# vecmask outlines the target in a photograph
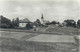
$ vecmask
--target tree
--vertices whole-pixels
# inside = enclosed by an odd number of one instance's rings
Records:
[[[17,18],[12,20],[12,23],[14,27],[19,27],[19,18],[17,16]]]
[[[41,23],[39,19],[38,19],[30,24],[33,24],[31,25],[36,27],[41,26]]]
[[[14,29],[15,27],[15,19],[12,19],[12,25]]]
[[[51,24],[59,24],[59,22],[53,21],[52,20]]]
[[[77,25],[80,29],[80,18],[77,22]]]
[[[38,19],[36,20],[37,26],[40,26],[41,24],[40,20]]]
[[[29,24],[26,24],[26,28],[28,29],[32,29],[31,23],[27,23]]]
[[[3,23],[10,24],[11,22],[11,20],[1,15],[0,18],[2,25]]]
[[[0,18],[0,27],[3,28],[11,28],[11,20],[1,15]]]
[[[64,20],[64,21],[66,24],[66,26],[76,27],[76,22],[74,20],[70,20],[68,19],[69,20]]]
[[[19,18],[17,17],[15,21],[16,23],[16,27],[19,27]]]
[[[41,24],[40,20],[38,19],[35,21],[39,24]]]

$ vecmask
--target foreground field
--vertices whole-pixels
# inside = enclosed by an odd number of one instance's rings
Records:
[[[54,37],[52,38],[54,42],[49,42],[49,41],[47,42],[46,40],[46,42],[42,41],[44,42],[40,41],[39,37],[43,37],[46,38],[47,37],[48,38],[49,36],[48,35],[51,35],[49,34],[47,34],[47,36],[46,35],[45,33],[45,37],[41,35],[43,34],[36,33],[32,33],[20,32],[14,32],[4,31],[0,31],[1,35],[0,33],[0,52],[78,52],[78,48],[79,46],[75,44],[74,45],[74,41],[70,42],[71,41],[67,42],[62,42],[64,41],[60,42],[56,42],[56,40],[54,41]],[[34,38],[39,39],[38,41],[33,41]],[[58,36],[58,34],[56,39],[59,38],[61,35]],[[73,38],[67,37],[71,39]],[[49,40],[50,38],[48,39]]]
[[[0,38],[2,42],[0,43],[2,43],[0,47],[1,47],[1,51],[4,52],[77,52],[77,48],[76,50],[77,46],[71,43],[52,43],[46,42],[48,43],[40,42],[36,42],[22,41],[9,38]]]

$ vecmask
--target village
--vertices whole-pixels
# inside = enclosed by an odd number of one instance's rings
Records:
[[[45,20],[46,16],[45,18],[43,14],[41,15],[41,19],[37,19],[34,21],[33,22],[28,19],[29,18],[19,19],[18,17],[12,20],[8,19],[5,17],[1,15],[0,18],[0,22],[1,20],[0,24],[0,28],[14,28],[12,29],[16,28],[17,30],[17,28],[22,29],[20,28],[28,30],[32,29],[37,30],[41,27],[44,28],[45,28],[49,27],[47,28],[51,27],[55,28],[56,27],[67,27],[78,28],[79,30],[80,26],[80,18],[77,22],[72,19],[67,19],[65,20],[61,23],[57,21],[54,21],[54,20],[50,22],[51,21]]]
[[[0,0],[0,52],[80,52],[80,1],[78,0]]]
[[[79,51],[78,47],[79,48],[80,29],[79,30],[80,26],[80,21],[79,19],[77,23],[73,20],[65,20],[64,23],[60,23],[55,21],[50,22],[45,20],[45,18],[42,13],[40,21],[38,18],[36,21],[32,22],[28,19],[27,18],[20,20],[17,18],[17,20],[13,20],[12,22],[8,19],[2,16],[0,16],[1,23],[0,24],[0,30],[1,36],[0,34],[1,38],[0,36],[1,43],[0,46],[1,50],[0,51],[5,52],[5,51],[8,52],[16,52],[14,51],[21,52],[27,52],[25,51],[30,52],[35,52],[33,51],[38,52],[36,51],[41,52],[46,52],[46,50],[49,52],[56,52],[54,51],[59,52],[59,51],[63,52],[65,51],[68,52],[77,52]],[[8,49],[4,47],[7,46],[8,48]],[[8,22],[6,23],[5,21],[6,21]],[[6,19],[4,20],[2,19]],[[14,43],[11,43],[12,42]]]
[[[28,26],[29,24],[29,28],[30,28],[35,31],[44,31],[49,28],[64,27],[70,27],[75,28],[79,28],[78,22],[79,24],[80,22],[80,21],[79,19],[76,25],[76,22],[73,20],[66,20],[62,23],[55,21],[50,22],[45,20],[44,16],[43,15],[42,13],[41,18],[41,22],[38,18],[36,21],[32,22],[30,20],[26,18],[22,20],[19,21],[19,28],[26,28],[24,29],[28,28]],[[70,22],[67,22],[68,21]]]

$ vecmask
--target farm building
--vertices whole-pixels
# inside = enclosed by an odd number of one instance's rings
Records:
[[[30,21],[26,18],[24,19],[19,21],[19,27],[26,27],[27,24],[32,22]]]

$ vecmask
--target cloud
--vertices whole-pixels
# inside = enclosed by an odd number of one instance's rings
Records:
[[[80,13],[79,15],[80,11],[80,4],[79,0],[74,1],[76,0],[32,0],[34,1],[30,0],[25,1],[27,0],[2,0],[0,3],[0,14],[6,16],[8,18],[12,19],[18,17],[21,19],[23,18],[27,18],[26,17],[33,21],[37,19],[38,17],[40,19],[42,13],[43,13],[46,20],[51,20],[49,21],[56,20],[62,22],[63,20],[68,19],[73,19],[77,21],[79,18],[80,20]]]

